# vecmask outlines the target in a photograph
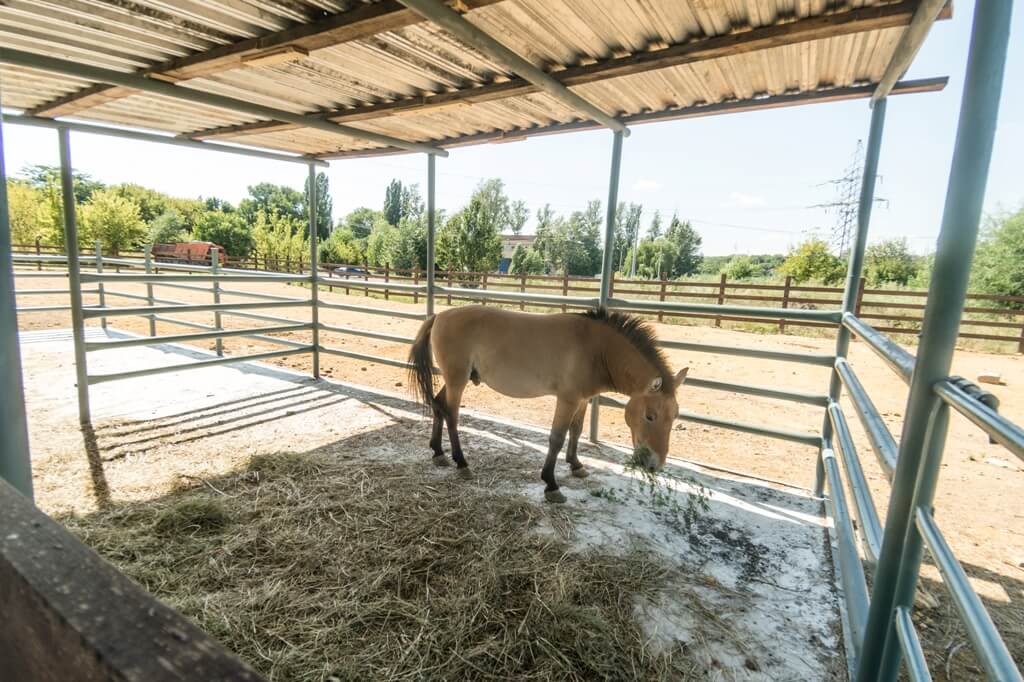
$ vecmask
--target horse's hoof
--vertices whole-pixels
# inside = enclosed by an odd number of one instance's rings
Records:
[[[557,490],[546,490],[544,494],[546,502],[561,504],[566,502],[566,498],[560,491],[556,489]]]
[[[578,478],[585,478],[589,476],[589,472],[585,466],[581,465],[571,470],[572,476]]]
[[[457,468],[456,473],[457,477],[467,480],[474,478],[472,472],[468,466],[467,466]]]
[[[438,455],[433,455],[432,460],[435,466],[442,467],[446,467],[450,465],[448,458],[445,455],[442,454]]]

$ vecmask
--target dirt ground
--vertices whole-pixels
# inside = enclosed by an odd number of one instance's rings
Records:
[[[954,414],[935,505],[937,519],[1020,664],[1024,664],[1024,499],[1020,492],[1024,471],[1020,462],[1002,448],[988,443],[979,430]],[[680,423],[673,434],[671,454],[688,460],[805,487],[813,485],[816,451],[810,447],[689,423]],[[939,679],[970,679],[981,674],[933,566],[924,566],[924,595],[915,614],[934,674]],[[668,352],[672,366],[691,366],[690,376],[819,393],[827,391],[828,368],[679,351]],[[698,413],[810,432],[819,432],[824,415],[822,408],[685,387],[680,394],[681,407]],[[987,386],[1001,401],[1001,413],[1017,423],[1024,423],[1024,357],[959,350],[955,358],[953,372],[973,380],[980,372],[1000,372],[1006,385]],[[832,340],[778,335],[766,336],[711,327],[658,324],[660,338],[765,349],[831,353]],[[898,441],[908,388],[864,344],[853,342],[849,359]],[[520,423],[547,426],[553,400],[512,400],[482,387],[469,387],[463,400],[467,408]],[[322,373],[335,379],[393,391],[407,390],[405,370],[322,354]],[[419,322],[342,311],[320,310],[320,321],[412,337]],[[889,490],[850,405],[843,401],[881,517],[885,515]],[[324,332],[322,345],[404,360],[406,345]],[[346,295],[339,289],[320,294],[328,301],[420,312],[423,305]],[[601,439],[625,444],[629,435],[619,412],[601,410]],[[68,314],[36,313],[19,316],[22,329],[67,328]],[[186,302],[210,302],[210,294],[161,287],[156,296]],[[274,348],[249,339],[225,339],[226,353],[246,354]],[[264,283],[232,287],[299,297],[307,293],[296,287]],[[119,329],[146,334],[148,322],[140,317],[113,317],[109,324]],[[64,296],[34,296],[18,299],[23,307],[67,303]],[[309,371],[308,355],[271,361],[299,371]],[[298,320],[308,320],[308,311],[299,308],[260,311]],[[31,280],[31,288],[60,288],[63,278]],[[264,323],[224,316],[225,327],[236,328]],[[188,329],[159,321],[157,334],[186,333]],[[210,324],[212,312],[180,317]],[[120,284],[119,291],[145,293],[142,285]],[[309,332],[291,335],[297,341],[308,341]],[[116,299],[114,305],[136,305],[126,299]]]

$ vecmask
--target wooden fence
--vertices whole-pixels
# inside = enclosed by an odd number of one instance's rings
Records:
[[[653,280],[613,277],[611,295],[615,297],[651,301],[682,301],[714,305],[733,304],[782,308],[818,309],[840,307],[843,291],[841,287],[796,285],[788,275],[782,284],[758,284],[741,281],[728,281],[724,273],[715,281],[668,280],[663,273],[661,279]],[[1024,296],[969,293],[959,337],[1012,344],[1018,353],[1024,353]],[[561,275],[525,275],[437,270],[434,277],[437,284],[495,291],[598,297],[600,284],[598,278]],[[855,313],[881,332],[914,336],[919,333],[927,298],[927,291],[868,288],[861,278],[855,302]],[[359,286],[360,281],[389,282],[422,284],[426,274],[420,269],[376,268],[353,264],[321,263],[325,285],[333,290],[419,302],[423,294]],[[283,272],[302,272],[309,263],[301,258],[294,260],[255,255],[247,258],[227,258],[226,267]],[[723,321],[766,324],[764,319],[711,313],[686,313],[664,310],[648,314],[660,321],[670,318],[705,319],[720,327]],[[835,326],[828,323],[780,319],[772,324],[783,334],[789,326],[828,328]],[[63,252],[61,248],[36,245],[15,245],[14,251],[45,253]],[[450,305],[474,299],[444,293],[439,299]],[[477,303],[526,308],[526,302],[512,303],[486,299]],[[558,308],[565,311],[573,306],[529,302],[531,308]],[[998,303],[1015,303],[1018,309],[994,306]],[[132,251],[121,256],[142,256]],[[83,259],[93,254],[83,253]]]

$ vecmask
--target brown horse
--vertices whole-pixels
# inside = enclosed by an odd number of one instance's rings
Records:
[[[447,424],[453,459],[463,476],[469,473],[458,437],[458,418],[462,394],[468,382],[483,383],[502,394],[519,399],[555,395],[557,402],[549,440],[548,454],[540,476],[546,484],[545,498],[553,502],[565,502],[554,475],[555,464],[568,432],[569,440],[566,457],[574,476],[583,478],[588,474],[576,455],[588,399],[608,390],[630,396],[624,415],[638,453],[646,451],[642,465],[658,470],[667,459],[670,431],[678,411],[675,393],[686,377],[688,367],[673,375],[657,346],[653,330],[638,317],[599,309],[579,314],[529,314],[477,306],[448,309],[424,321],[410,352],[411,382],[423,404],[433,412],[433,429],[430,441],[435,465],[448,465],[442,446],[442,427]],[[440,369],[445,385],[434,394],[432,354]]]

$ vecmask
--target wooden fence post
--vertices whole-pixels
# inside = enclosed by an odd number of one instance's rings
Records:
[[[724,305],[725,301],[725,291],[727,278],[725,273],[722,273],[720,277],[720,283],[717,303],[720,306]],[[716,317],[715,322],[715,327],[721,327],[722,317]]]
[[[666,292],[667,272],[663,271],[660,274],[660,281],[659,298],[660,302],[665,302],[666,298]],[[662,322],[664,318],[664,313],[663,309],[659,309],[658,314],[658,321]]]
[[[289,253],[286,257],[286,269],[285,271],[289,273],[291,272],[291,260],[290,255]]]
[[[520,292],[525,294],[526,290],[526,272],[521,273],[521,279]],[[521,299],[520,304],[520,310],[525,310],[525,300]]]
[[[369,268],[368,263],[364,267],[364,282],[368,282]],[[364,289],[364,295],[369,298],[369,288],[367,285]]]
[[[488,273],[483,271],[481,281],[481,287],[482,291],[486,292],[487,288],[487,277]],[[487,302],[486,296],[481,299],[481,305],[486,306]]]
[[[857,296],[856,294],[855,310],[854,314],[859,317],[861,315],[861,311],[866,283],[866,279],[862,276],[858,283]]]
[[[789,302],[790,292],[792,281],[792,275],[787,275],[785,279],[782,301],[782,308],[788,308]],[[779,320],[779,333],[784,335],[786,327],[786,321],[784,318]]]
[[[35,240],[35,251],[37,256],[41,256],[41,245],[40,238],[37,237]],[[37,271],[42,271],[42,261],[38,259],[37,264]]]
[[[453,285],[453,277],[452,270],[449,268],[447,271],[447,287],[450,289]],[[452,297],[451,293],[448,293],[447,298],[447,305],[450,306],[452,305]]]
[[[333,277],[333,272],[334,268],[329,265],[328,264],[327,271],[329,280],[334,278]],[[330,292],[333,293],[334,290],[332,285],[329,282],[328,287]]]
[[[386,285],[390,282],[390,264],[386,262],[384,272],[384,279]],[[389,300],[389,289],[385,287],[384,292],[385,301]]]
[[[1021,329],[1021,333],[1018,348],[1018,353],[1024,354],[1024,323],[1022,323]]]
[[[562,293],[563,296],[568,296],[568,291],[569,277],[567,269],[563,272]],[[564,303],[562,306],[562,312],[565,313],[567,312],[567,307]]]
[[[413,283],[418,286],[420,282],[420,268],[417,264],[413,271]],[[419,297],[418,292],[413,292],[414,304],[418,304]]]

